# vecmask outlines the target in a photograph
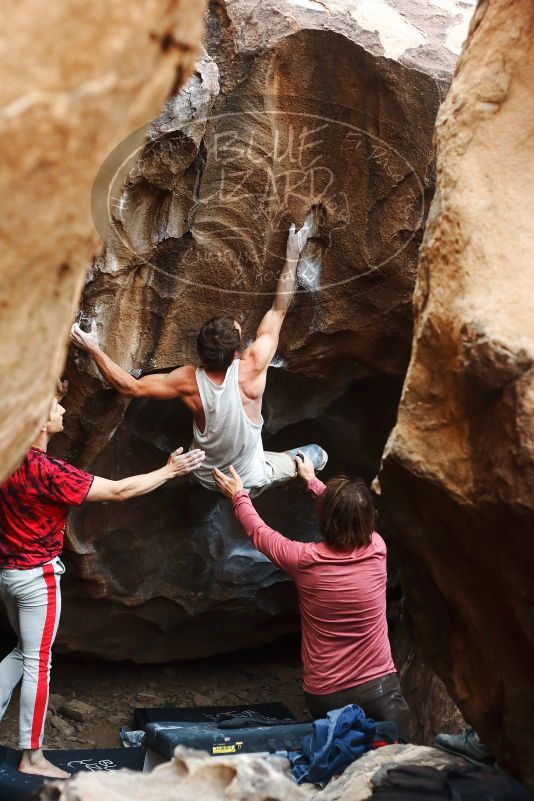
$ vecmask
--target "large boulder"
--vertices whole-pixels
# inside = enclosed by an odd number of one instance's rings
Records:
[[[111,229],[105,254],[92,265],[83,296],[80,320],[97,317],[101,342],[108,354],[135,376],[196,360],[195,336],[204,319],[224,311],[239,317],[248,339],[271,303],[291,220],[300,225],[311,211],[317,227],[302,256],[298,295],[283,330],[277,366],[270,370],[264,409],[266,447],[278,450],[317,440],[329,450],[331,468],[373,477],[394,419],[411,343],[411,303],[418,247],[433,183],[432,131],[438,106],[447,88],[469,9],[464,5],[365,4],[365,12],[348,1],[303,2],[243,0],[213,3],[208,20],[207,56],[200,61],[195,75],[146,131],[147,143],[124,188],[120,180],[105,183],[139,146],[127,141],[111,155],[97,183],[99,197],[109,197]],[[89,506],[72,515],[68,539],[70,574],[58,647],[110,658],[152,661],[201,656],[265,642],[296,626],[294,596],[286,578],[252,548],[234,522],[230,507],[213,496],[197,497],[187,479],[121,507]],[[173,447],[190,444],[191,418],[179,402],[125,401],[104,384],[86,355],[75,353],[70,364],[67,431],[56,450],[97,474],[113,478],[158,467]],[[266,492],[257,504],[270,523],[295,537],[314,536],[313,511],[304,491],[290,487]]]
[[[173,88],[180,87],[189,75],[198,55],[203,26],[204,0],[148,0],[138,7],[126,0],[109,3],[88,3],[83,0],[55,0],[52,7],[42,0],[13,3],[0,32],[0,147],[2,152],[1,195],[4,200],[0,224],[0,387],[0,481],[10,474],[34,438],[52,399],[53,390],[64,363],[68,331],[89,259],[97,250],[99,240],[91,219],[91,184],[110,148],[157,113]]]
[[[400,406],[397,425],[388,443],[380,479],[382,499],[403,560],[405,592],[419,651],[441,677],[465,716],[495,753],[500,763],[534,784],[533,684],[534,634],[532,565],[534,509],[534,317],[532,313],[534,168],[534,92],[531,79],[534,69],[534,7],[529,0],[480,2],[464,53],[437,122],[437,187],[421,254],[415,299],[416,321],[412,356]]]

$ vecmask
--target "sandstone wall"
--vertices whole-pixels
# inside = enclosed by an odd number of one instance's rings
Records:
[[[446,90],[470,7],[463,4],[449,6],[367,3],[365,14],[351,2],[271,0],[260,7],[249,0],[211,3],[207,29],[207,53],[186,88],[147,129],[147,144],[126,185],[111,181],[105,193],[112,225],[105,254],[92,265],[83,296],[81,320],[97,317],[103,349],[135,375],[195,360],[195,336],[203,320],[224,310],[240,319],[249,338],[270,304],[291,220],[300,225],[314,206],[319,226],[303,254],[298,295],[284,327],[277,367],[270,370],[264,409],[266,447],[276,450],[318,440],[331,452],[331,469],[373,476],[394,418],[411,342],[411,302],[419,243],[433,183],[432,133],[437,108]],[[89,506],[72,515],[68,538],[69,576],[65,583],[65,610],[57,647],[105,657],[151,661],[200,656],[264,642],[296,626],[294,595],[284,576],[249,546],[226,504],[197,496],[186,479],[121,507]],[[72,354],[66,435],[55,444],[59,452],[100,475],[117,477],[159,466],[173,447],[190,443],[191,419],[178,402],[124,401],[105,386],[85,355]],[[290,487],[266,492],[257,505],[271,523],[294,537],[315,536],[311,504],[303,491]],[[99,189],[137,146],[127,140],[108,160],[97,182]]]
[[[11,4],[0,32],[0,99],[1,195],[4,202],[0,222],[0,388],[0,480],[10,474],[37,433],[65,359],[67,334],[89,259],[98,248],[99,241],[91,219],[90,187],[110,148],[156,113],[172,90],[178,88],[189,75],[198,54],[203,25],[204,0],[147,0],[141,4],[125,2],[89,3],[78,0],[55,0],[53,4],[32,0]]]
[[[533,282],[534,122],[534,7],[528,0],[480,2],[473,20],[470,36],[448,96],[439,113],[436,130],[438,154],[437,187],[422,248],[415,298],[416,322],[412,356],[395,429],[389,441],[380,478],[383,502],[404,558],[405,587],[419,651],[444,680],[466,718],[493,749],[500,763],[530,783],[534,782],[533,692],[534,636],[532,565],[534,454],[534,322],[531,300]]]

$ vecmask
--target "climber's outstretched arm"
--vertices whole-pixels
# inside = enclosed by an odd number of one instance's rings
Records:
[[[147,397],[161,399],[170,399],[182,396],[189,385],[189,367],[181,367],[168,373],[148,375],[139,379],[135,378],[117,364],[101,350],[98,340],[96,321],[93,320],[90,333],[84,332],[77,323],[72,326],[70,338],[71,343],[88,353],[92,358],[102,375],[120,394],[130,397]]]
[[[300,230],[296,232],[294,223],[290,226],[286,248],[286,260],[276,286],[275,296],[272,306],[263,318],[257,331],[255,340],[248,350],[260,372],[267,369],[277,350],[281,328],[286,315],[292,301],[295,289],[298,260],[301,252],[309,236],[311,225],[306,221]]]

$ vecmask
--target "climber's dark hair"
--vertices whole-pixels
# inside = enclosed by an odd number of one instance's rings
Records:
[[[197,338],[197,350],[203,367],[212,370],[221,370],[229,367],[233,360],[235,352],[240,349],[241,337],[239,330],[235,326],[235,319],[229,315],[222,315],[209,319],[201,328]]]
[[[339,476],[327,482],[327,488],[319,497],[317,503],[317,512],[322,538],[333,550],[344,551],[349,551],[357,547],[362,547],[370,544],[375,522],[375,511],[370,490],[362,479],[351,480],[345,476]]]

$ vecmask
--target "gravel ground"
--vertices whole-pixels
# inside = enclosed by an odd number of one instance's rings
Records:
[[[120,745],[119,732],[121,725],[131,729],[133,707],[222,705],[282,701],[299,720],[307,717],[300,684],[301,676],[298,644],[292,639],[259,650],[213,657],[205,660],[157,665],[138,665],[131,663],[88,662],[65,657],[55,657],[52,668],[50,701],[45,730],[45,748],[114,747]],[[8,711],[0,724],[0,744],[16,748],[18,744],[18,720],[19,694],[17,690],[13,695]]]

